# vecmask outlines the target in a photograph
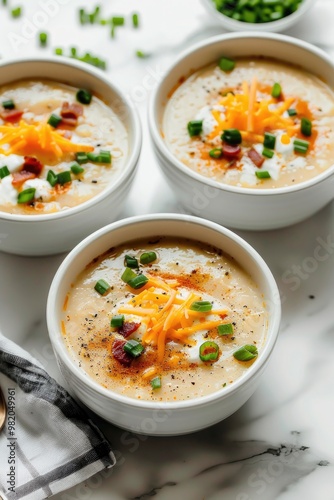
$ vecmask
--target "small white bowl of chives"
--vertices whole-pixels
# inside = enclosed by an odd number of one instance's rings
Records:
[[[285,31],[299,21],[317,1],[315,0],[218,0],[202,0],[203,5],[222,26],[228,30],[233,31],[259,31],[278,32]]]

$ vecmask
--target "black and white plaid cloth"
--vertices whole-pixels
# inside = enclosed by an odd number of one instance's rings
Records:
[[[71,487],[87,479],[94,474],[115,464],[115,458],[106,439],[71,396],[52,378],[47,373],[38,362],[22,349],[0,333],[0,384],[8,409],[6,424],[0,435],[0,497],[7,500],[42,500]]]

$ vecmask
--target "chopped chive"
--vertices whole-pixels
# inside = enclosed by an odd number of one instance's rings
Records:
[[[71,47],[70,50],[71,57],[76,58],[77,56],[77,51],[76,47]]]
[[[220,336],[231,335],[233,334],[233,327],[232,323],[227,323],[229,324],[223,324],[218,326],[218,333]]]
[[[208,361],[214,361],[218,359],[219,353],[219,348],[217,344],[215,342],[211,341],[206,341],[200,346],[199,351],[199,356],[201,360],[205,362]]]
[[[242,140],[241,132],[237,129],[230,128],[232,129],[226,129],[221,136],[221,139],[227,143],[233,145],[241,144]]]
[[[122,327],[124,322],[124,315],[118,314],[120,315],[117,315],[113,316],[110,322],[110,326],[114,328]]]
[[[89,151],[86,155],[88,159],[89,160],[93,162],[98,162],[99,156],[97,153],[90,152]]]
[[[136,54],[137,57],[142,59],[150,57],[149,56],[149,54],[144,52],[140,50],[138,50],[137,49]]]
[[[140,257],[140,263],[143,264],[148,264],[156,260],[157,258],[157,254],[153,251],[149,252],[144,252]]]
[[[312,134],[312,122],[307,118],[302,118],[301,121],[301,133],[306,136],[311,136]]]
[[[55,55],[61,55],[59,56],[63,55],[63,49],[59,47],[55,48],[54,51]]]
[[[159,376],[157,376],[151,380],[151,385],[153,390],[160,389],[162,384],[161,383],[161,377]]]
[[[49,118],[47,123],[50,125],[54,128],[55,128],[59,125],[62,120],[63,119],[59,116],[53,113],[52,113]]]
[[[201,120],[195,120],[188,122],[187,126],[189,134],[191,137],[200,135],[200,134],[202,131],[203,121]]]
[[[149,280],[145,275],[141,274],[131,279],[126,283],[132,288],[137,289],[141,288],[146,285],[146,284]]]
[[[272,158],[274,155],[274,151],[270,149],[266,148],[264,148],[262,152],[262,155],[268,158]]]
[[[40,33],[39,34],[39,41],[41,46],[44,47],[47,45],[48,37],[47,33],[43,32],[42,32]]]
[[[271,176],[269,172],[267,171],[256,171],[255,174],[257,178],[262,179],[267,179],[271,178]]]
[[[114,24],[111,28],[110,33],[111,38],[114,38],[115,36],[115,27]]]
[[[211,158],[218,159],[222,157],[223,153],[222,148],[215,148],[209,151],[209,155]]]
[[[138,13],[133,13],[132,16],[132,20],[133,26],[134,28],[138,28],[139,26],[139,17]]]
[[[307,154],[308,148],[302,146],[296,145],[294,145],[294,152],[302,154]]]
[[[87,163],[88,162],[88,158],[87,153],[83,152],[77,152],[75,156],[76,160],[79,164]]]
[[[257,357],[258,355],[258,351],[256,346],[252,345],[245,345],[236,350],[233,354],[234,358],[240,361],[249,361]]]
[[[63,185],[67,183],[71,182],[71,171],[67,170],[69,171],[64,171],[57,174],[57,180],[59,184]]]
[[[129,255],[125,255],[124,260],[124,266],[129,267],[127,268],[135,269],[139,268],[138,260],[134,257]]]
[[[110,164],[112,159],[110,151],[106,150],[100,150],[99,157],[99,162],[103,163],[107,163]]]
[[[10,174],[9,170],[7,166],[4,166],[0,168],[0,178],[2,179],[9,175],[10,175]]]
[[[92,96],[91,92],[86,89],[79,89],[76,94],[76,99],[82,104],[86,104],[86,105],[90,104],[91,100],[92,100]]]
[[[104,295],[105,294],[110,290],[110,285],[103,279],[99,279],[101,280],[98,280],[94,287],[94,288],[100,295]]]
[[[2,103],[3,108],[6,109],[15,109],[15,104],[13,100],[11,99],[4,101]]]
[[[29,188],[22,191],[18,194],[18,197],[17,202],[20,203],[27,203],[33,200],[34,198],[36,189],[34,188]]]
[[[79,16],[80,24],[84,25],[85,24],[88,22],[88,17],[84,9],[82,8],[80,9],[79,10]]]
[[[281,95],[282,89],[280,84],[276,82],[273,86],[272,89],[271,93],[272,97],[277,98],[279,98]]]
[[[51,170],[49,170],[47,174],[47,178],[46,179],[53,188],[58,182],[58,177],[56,173],[55,175],[55,172]]]
[[[124,271],[122,275],[121,276],[122,282],[123,280],[126,284],[127,283],[132,279],[136,278],[137,276],[137,274],[129,268],[127,267]]]
[[[126,352],[135,358],[140,356],[144,351],[144,346],[139,342],[133,339],[132,339],[128,341],[127,342],[123,348],[125,352]]]
[[[112,17],[112,25],[115,26],[123,26],[125,23],[125,18],[120,16],[116,16]]]
[[[21,7],[17,7],[11,10],[11,14],[13,18],[17,18],[21,16],[22,12],[22,11]]]
[[[287,110],[288,114],[290,117],[298,115],[297,114],[297,113],[296,109],[291,108]]]
[[[275,148],[276,140],[276,139],[275,135],[271,134],[272,133],[265,132],[264,137],[264,148],[273,149]]]
[[[233,70],[235,67],[235,61],[232,59],[226,57],[222,57],[219,61],[218,66],[219,64],[220,69],[225,72],[229,72]]]
[[[78,175],[84,172],[84,168],[77,164],[73,164],[70,168],[71,172],[75,175]]]
[[[305,140],[299,139],[295,139],[293,144],[294,146],[294,152],[302,154],[306,154],[308,150],[309,146],[309,142]]]
[[[194,311],[201,312],[208,312],[212,310],[212,303],[208,301],[196,301],[191,304],[189,309]]]

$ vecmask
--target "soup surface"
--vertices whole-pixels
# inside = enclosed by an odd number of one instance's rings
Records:
[[[235,186],[255,188],[278,188],[300,183],[318,175],[334,165],[334,94],[329,87],[314,76],[295,67],[276,61],[259,58],[231,59],[222,58],[219,63],[208,66],[196,72],[179,85],[168,100],[163,118],[163,136],[171,152],[183,163],[198,173],[222,183]]]
[[[81,97],[77,89],[51,81],[21,81],[16,83],[0,88],[0,163],[0,211],[16,214],[44,214],[61,211],[85,202],[105,189],[120,173],[128,152],[128,137],[125,127],[114,111],[99,98],[81,90]]]
[[[62,327],[65,343],[75,361],[87,374],[104,387],[132,398],[169,402],[200,397],[214,392],[233,383],[243,375],[261,352],[265,341],[267,326],[267,313],[261,292],[246,273],[230,258],[217,249],[192,240],[175,240],[167,238],[154,238],[154,241],[141,240],[112,249],[89,264],[73,284],[65,300]]]

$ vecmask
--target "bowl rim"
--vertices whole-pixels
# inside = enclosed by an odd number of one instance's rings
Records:
[[[283,195],[308,189],[322,182],[334,174],[334,163],[323,172],[310,179],[294,185],[276,188],[264,188],[259,189],[255,188],[234,186],[221,183],[198,173],[185,165],[172,154],[159,132],[160,126],[157,119],[156,112],[162,106],[159,100],[161,89],[165,82],[166,78],[171,76],[177,67],[181,63],[189,57],[206,47],[213,47],[222,43],[227,40],[242,39],[252,38],[261,40],[265,39],[269,39],[275,42],[289,45],[293,45],[310,52],[321,59],[334,70],[334,61],[321,49],[305,41],[286,35],[275,33],[245,31],[241,33],[228,33],[214,36],[197,43],[192,46],[181,53],[171,66],[167,70],[159,83],[152,93],[149,101],[148,112],[149,129],[154,143],[159,151],[173,168],[175,168],[187,176],[200,183],[226,192],[249,196],[264,196]],[[205,63],[199,67],[203,67],[209,63]],[[196,68],[192,73],[200,69]]]
[[[94,232],[79,243],[64,259],[58,269],[51,284],[47,298],[46,315],[48,331],[52,346],[61,361],[77,380],[78,378],[82,384],[103,397],[126,406],[141,409],[184,409],[208,405],[215,401],[223,399],[236,392],[252,378],[265,366],[269,359],[278,337],[281,318],[281,304],[278,286],[270,269],[258,252],[245,240],[230,230],[214,222],[205,219],[190,215],[170,213],[157,213],[130,217],[110,224]],[[59,333],[60,329],[54,314],[59,286],[66,274],[67,270],[80,254],[84,253],[86,248],[96,244],[101,237],[123,227],[129,227],[138,223],[149,223],[153,221],[168,222],[172,221],[184,223],[190,223],[213,230],[228,238],[248,253],[251,258],[256,261],[263,278],[268,283],[268,288],[271,292],[271,300],[267,300],[272,318],[267,331],[267,337],[263,350],[254,364],[240,377],[231,385],[223,388],[208,395],[187,400],[171,402],[155,402],[144,400],[136,400],[105,388],[100,385],[75,364]]]
[[[130,144],[128,156],[119,175],[114,182],[91,198],[80,204],[54,213],[46,214],[27,215],[21,214],[13,214],[0,210],[0,219],[12,222],[18,222],[31,223],[36,222],[40,223],[44,222],[47,223],[53,220],[58,220],[73,216],[79,213],[84,212],[101,203],[114,192],[119,189],[124,182],[134,173],[141,149],[142,145],[142,128],[137,109],[129,96],[122,91],[119,86],[112,82],[109,74],[104,74],[101,70],[81,61],[65,57],[52,55],[48,56],[34,56],[26,58],[21,57],[8,59],[0,61],[0,72],[7,67],[23,64],[55,64],[69,69],[74,68],[87,74],[107,85],[116,96],[123,102],[128,113],[130,125],[128,128],[132,134],[132,141]],[[65,78],[59,78],[60,83]],[[17,80],[21,80],[19,74]]]
[[[264,23],[249,23],[233,19],[218,11],[215,7],[212,0],[201,0],[202,3],[219,22],[223,26],[227,29],[245,31],[243,30],[256,31],[277,31],[289,29],[294,24],[315,4],[316,0],[303,0],[299,8],[291,14],[281,19]]]

